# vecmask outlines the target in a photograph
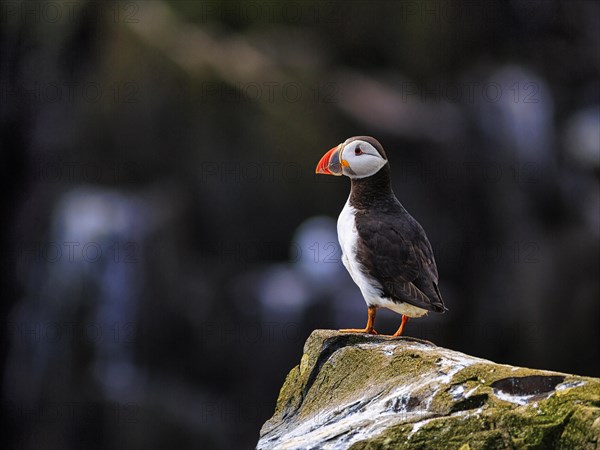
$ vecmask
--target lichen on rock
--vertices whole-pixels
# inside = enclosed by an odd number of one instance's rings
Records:
[[[380,336],[341,333],[330,330],[316,330],[307,338],[301,363],[290,371],[280,391],[274,414],[261,428],[257,449],[415,449],[457,448],[466,449],[559,448],[600,449],[600,379],[503,365],[436,346],[429,342],[406,337],[393,339]]]

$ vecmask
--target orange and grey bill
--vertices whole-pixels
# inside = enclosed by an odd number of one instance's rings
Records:
[[[342,149],[343,149],[342,145],[338,145],[327,152],[320,160],[316,168],[315,172],[318,174],[323,174],[339,176],[343,175],[342,171],[342,167],[345,162],[340,158]]]

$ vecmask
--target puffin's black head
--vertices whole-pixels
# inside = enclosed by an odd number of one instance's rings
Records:
[[[334,175],[338,176],[345,175],[351,178],[363,178],[371,176],[378,172],[381,168],[387,164],[387,157],[381,145],[375,138],[368,136],[356,136],[348,139],[343,143],[331,149],[322,157],[317,166],[316,173]]]

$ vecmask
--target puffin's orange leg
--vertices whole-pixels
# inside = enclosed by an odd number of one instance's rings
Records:
[[[341,329],[338,331],[342,332],[357,333],[378,334],[374,329],[374,323],[376,315],[376,306],[368,306],[368,320],[365,329]]]
[[[392,337],[397,337],[402,335],[405,325],[409,320],[409,317],[405,315],[402,315],[402,321],[400,326],[396,332],[396,333],[393,334]]]

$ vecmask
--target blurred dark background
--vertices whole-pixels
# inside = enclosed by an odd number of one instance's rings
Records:
[[[2,0],[0,38],[1,201],[2,383],[2,449],[237,449],[254,447],[260,426],[271,414],[284,376],[300,359],[304,341],[313,329],[364,326],[367,306],[341,264],[334,223],[350,191],[348,179],[314,176],[314,166],[325,151],[355,134],[377,136],[390,155],[396,195],[425,228],[435,251],[448,313],[410,322],[407,334],[493,361],[600,377],[599,327],[600,145],[599,37],[600,3],[592,1],[514,0],[503,2],[441,1],[193,1],[43,2]],[[384,311],[378,318],[378,331],[393,333],[401,317]]]

